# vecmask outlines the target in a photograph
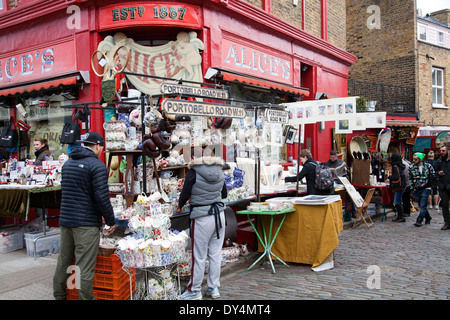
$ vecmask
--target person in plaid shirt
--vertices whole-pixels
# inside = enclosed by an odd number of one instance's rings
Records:
[[[425,224],[430,224],[431,218],[427,208],[427,204],[428,198],[431,192],[431,188],[430,177],[434,176],[435,172],[433,167],[429,163],[423,162],[424,157],[425,159],[425,154],[421,153],[415,153],[413,156],[413,163],[409,169],[409,176],[411,183],[411,189],[413,189],[413,193],[414,197],[419,205],[420,211],[418,218],[414,224],[416,227],[420,227],[425,218]]]

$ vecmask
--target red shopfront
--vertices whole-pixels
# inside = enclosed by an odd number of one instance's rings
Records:
[[[331,96],[342,97],[347,96],[347,85],[348,67],[355,61],[355,57],[323,40],[290,25],[245,2],[230,0],[226,1],[157,2],[137,1],[108,3],[102,6],[102,2],[75,1],[71,2],[55,1],[50,9],[49,1],[41,1],[46,8],[43,12],[44,16],[36,18],[33,27],[29,26],[23,13],[27,12],[34,16],[40,15],[38,2],[26,2],[25,10],[18,6],[19,20],[14,21],[13,10],[1,13],[7,26],[1,38],[5,46],[0,49],[1,64],[0,97],[9,104],[11,113],[14,117],[18,97],[56,88],[63,89],[67,86],[77,86],[78,94],[75,100],[64,100],[64,104],[74,104],[101,100],[101,79],[91,71],[90,58],[100,42],[110,35],[121,32],[141,45],[154,46],[176,40],[177,34],[182,31],[195,31],[199,40],[203,42],[204,48],[200,51],[202,80],[221,83],[248,89],[264,90],[277,93],[277,101],[289,102],[301,99],[315,99],[320,92]],[[333,122],[327,122],[323,125],[311,124],[306,126],[304,148],[311,148],[314,158],[325,161],[332,147],[332,134]],[[89,130],[102,132],[104,117],[103,110],[92,110]],[[175,75],[173,57],[163,55],[160,60],[166,59],[165,70],[156,75],[168,77]],[[209,79],[202,78],[211,67],[219,72],[214,77]],[[67,21],[72,17],[79,19],[80,23],[76,28],[70,28]],[[296,145],[288,148],[289,155],[296,158]],[[75,4],[79,11],[66,11],[68,4]],[[151,68],[146,67],[135,72],[151,73]]]
[[[131,2],[110,4],[96,8],[98,17],[97,32],[94,38],[100,40],[120,32],[140,44],[155,46],[166,41],[175,41],[178,33],[182,31],[194,31],[204,46],[200,52],[202,60],[201,64],[202,82],[222,83],[240,88],[232,91],[232,97],[242,100],[246,100],[247,89],[264,90],[277,93],[277,102],[290,102],[303,99],[314,100],[319,92],[338,97],[347,97],[347,87],[348,67],[355,61],[355,57],[323,40],[291,26],[244,2],[243,1],[205,1],[198,5],[179,2],[159,2],[151,3]],[[306,126],[304,148],[310,148],[315,158],[322,161],[327,160],[332,147],[332,130],[335,122],[327,122],[323,125],[311,124]],[[162,55],[161,60],[166,59],[165,72],[158,73],[144,64],[139,67],[131,63],[132,72],[176,78],[176,64],[169,55]],[[95,97],[99,97],[100,78],[92,79],[95,86]],[[288,156],[297,157],[297,145],[288,147]],[[204,78],[209,69],[214,71],[212,77]],[[156,94],[149,91],[143,93]]]

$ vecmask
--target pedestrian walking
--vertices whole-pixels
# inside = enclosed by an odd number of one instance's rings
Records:
[[[225,206],[221,199],[227,198],[227,189],[225,183],[225,178],[222,169],[225,164],[222,158],[217,157],[205,156],[191,161],[188,166],[190,170],[186,174],[185,181],[180,196],[177,210],[179,213],[189,198],[190,204],[190,232],[192,247],[192,259],[191,276],[186,290],[181,297],[182,300],[198,300],[202,299],[202,284],[204,276],[206,264],[206,259],[209,258],[209,266],[208,270],[206,295],[216,299],[220,297],[219,289],[220,285],[221,260],[221,250],[223,246],[225,233],[225,216],[224,212]]]
[[[397,217],[392,221],[397,222],[405,222],[403,214],[403,210],[402,197],[404,192],[406,188],[406,183],[404,173],[405,166],[402,162],[402,158],[400,154],[393,153],[395,154],[391,154],[390,161],[391,169],[391,173],[386,181],[392,188],[391,188],[394,192],[394,205],[396,209],[397,213]],[[397,186],[393,184],[397,182]]]
[[[450,228],[449,197],[450,199],[450,160],[449,145],[440,147],[441,158],[437,161],[437,171],[439,178],[439,192],[441,200],[442,211],[444,220],[444,225],[440,230],[449,230]]]
[[[415,199],[419,205],[420,209],[419,215],[414,225],[417,227],[421,226],[424,219],[425,219],[425,224],[429,224],[432,219],[428,211],[427,206],[428,198],[431,192],[430,176],[434,175],[434,169],[429,163],[423,162],[424,157],[425,159],[425,154],[421,153],[415,153],[413,156],[413,162],[409,170],[409,174],[411,182],[411,188],[414,190],[413,193]]]
[[[106,233],[111,234],[115,228],[114,214],[109,197],[108,177],[106,168],[103,162],[98,159],[102,152],[105,143],[103,138],[98,132],[89,132],[82,136],[81,141],[82,145],[74,148],[70,154],[70,158],[62,167],[61,189],[62,195],[60,213],[60,250],[53,280],[53,292],[55,299],[60,300],[65,299],[67,295],[67,280],[70,275],[67,271],[74,261],[80,273],[78,293],[80,300],[94,300],[93,289],[93,282],[98,251],[103,217],[109,229]]]
[[[427,156],[427,160],[424,162],[430,163],[435,171],[435,175],[433,175],[430,179],[431,189],[431,193],[428,199],[428,209],[433,209],[433,200],[434,202],[434,207],[437,211],[439,209],[438,205],[439,205],[438,181],[437,168],[437,162],[435,159],[435,153],[432,151],[430,151]]]

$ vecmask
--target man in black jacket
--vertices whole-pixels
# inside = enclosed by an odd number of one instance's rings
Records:
[[[106,224],[107,234],[111,234],[115,228],[115,222],[113,210],[109,198],[109,189],[107,181],[107,171],[105,165],[98,159],[105,145],[103,137],[95,132],[89,132],[82,136],[82,145],[73,149],[70,155],[70,159],[63,165],[62,170],[61,188],[62,194],[60,214],[60,251],[53,281],[54,299],[65,299],[67,294],[66,287],[77,287],[80,300],[95,299],[93,292],[93,281],[102,225],[102,216]],[[66,283],[71,273],[67,270],[75,270],[75,283]],[[76,266],[72,266],[74,259]]]
[[[300,151],[299,157],[303,165],[302,169],[298,175],[298,179],[299,181],[306,177],[307,191],[308,195],[330,195],[335,189],[327,190],[317,190],[315,187],[315,175],[317,163],[313,158],[310,149],[304,149]],[[285,180],[287,182],[297,182],[297,176],[292,177],[286,177]]]
[[[439,179],[439,192],[441,199],[441,203],[444,220],[444,225],[440,230],[449,230],[450,228],[449,197],[450,199],[450,154],[448,149],[449,147],[444,145],[440,149],[441,158],[438,160],[436,168],[437,168],[436,172],[437,172]]]

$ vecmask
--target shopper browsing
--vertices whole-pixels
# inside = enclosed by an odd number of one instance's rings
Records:
[[[406,187],[406,183],[404,173],[405,166],[402,162],[402,158],[400,154],[392,154],[390,159],[391,169],[391,173],[386,181],[388,183],[391,181],[400,181],[401,190],[394,190],[394,205],[397,211],[397,217],[392,221],[397,222],[406,222],[403,216],[403,212],[402,197]]]
[[[220,297],[219,289],[220,285],[221,260],[221,250],[223,245],[225,232],[225,218],[224,211],[225,207],[222,199],[227,198],[227,191],[224,176],[222,169],[225,164],[221,158],[208,156],[192,160],[189,165],[189,170],[186,175],[184,184],[181,192],[177,211],[181,213],[181,209],[190,199],[190,217],[191,221],[190,230],[192,249],[192,261],[191,276],[186,291],[182,294],[181,299],[186,300],[197,300],[202,299],[201,285],[203,281],[206,261],[207,256],[209,259],[209,267],[208,271],[206,295],[210,296],[215,299]]]
[[[100,230],[102,226],[102,216],[109,227],[107,234],[111,234],[115,228],[114,213],[109,198],[108,177],[105,165],[98,158],[101,154],[105,144],[102,136],[95,132],[89,132],[82,136],[80,141],[83,145],[73,149],[69,158],[62,168],[61,189],[62,193],[60,215],[60,250],[53,281],[53,293],[56,300],[65,299],[67,295],[66,286],[69,275],[66,270],[72,265],[74,260],[80,272],[80,286],[78,293],[80,300],[95,300],[93,293],[93,282],[100,237]]]
[[[302,169],[298,175],[298,179],[299,181],[306,177],[307,191],[308,195],[330,195],[335,189],[327,190],[320,190],[316,189],[315,185],[316,171],[316,167],[318,164],[313,158],[310,149],[304,149],[300,151],[299,157],[303,165]],[[287,182],[297,182],[297,176],[292,177],[286,177],[285,180]]]

